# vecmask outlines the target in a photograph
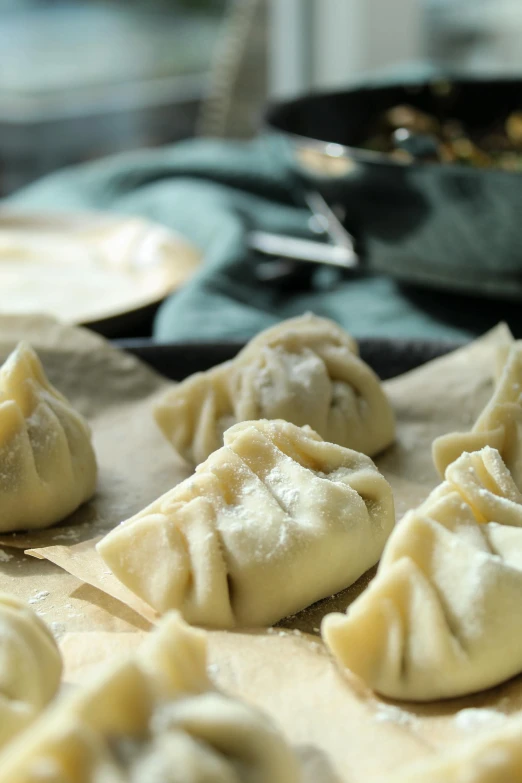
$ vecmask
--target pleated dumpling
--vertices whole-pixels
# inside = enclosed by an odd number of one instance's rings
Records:
[[[144,643],[135,656],[122,663],[111,666],[62,699],[42,716],[40,720],[0,755],[0,782],[6,783],[133,783],[298,783],[299,769],[296,757],[269,719],[257,710],[214,689],[206,674],[206,643],[204,634],[190,629],[174,614],[165,619]]]
[[[464,454],[447,468],[445,482],[416,510],[408,513],[396,527],[385,548],[376,577],[367,589],[348,609],[346,614],[332,614],[323,619],[322,636],[337,659],[381,694],[390,698],[424,701],[470,694],[497,685],[522,671],[522,497],[498,452],[489,446],[478,452]]]
[[[28,344],[21,343],[0,369],[0,532],[7,532],[48,527],[62,520],[94,494],[97,472],[89,427],[86,421],[50,383],[36,354]]]
[[[368,457],[322,440],[314,431],[281,421],[260,421],[237,424],[225,433],[225,445],[197,468],[195,474],[108,534],[98,545],[98,551],[116,576],[131,590],[160,612],[178,608],[189,622],[211,627],[266,626],[346,587],[377,562],[395,521],[391,488]]]
[[[522,341],[516,341],[505,351],[501,353],[501,366],[493,396],[478,418],[470,432],[457,432],[444,435],[436,439],[433,444],[433,458],[436,467],[442,477],[447,466],[465,451],[469,452],[478,450],[485,446],[490,446],[498,450],[511,473],[517,486],[522,490]]]
[[[38,616],[23,603],[12,596],[0,592],[0,747],[32,722],[54,696],[59,688],[62,668],[61,656],[52,634]]]
[[[334,322],[309,314],[285,321],[259,334],[234,359],[207,372],[193,375],[169,391],[155,411],[156,420],[165,435],[183,457],[195,464],[201,462],[222,445],[223,432],[235,422],[260,419],[283,419],[300,426],[309,425],[326,440],[373,456],[391,444],[395,435],[394,414],[377,376],[358,356],[356,342]]]

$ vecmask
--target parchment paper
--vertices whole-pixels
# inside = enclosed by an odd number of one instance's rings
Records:
[[[155,615],[112,577],[94,551],[94,543],[105,530],[134,513],[188,474],[164,441],[152,420],[151,407],[156,396],[164,391],[165,381],[133,358],[122,354],[94,335],[39,319],[28,322],[0,318],[0,355],[6,354],[20,336],[31,341],[42,357],[50,378],[91,421],[100,465],[100,488],[95,500],[60,527],[36,534],[2,537],[0,553],[0,587],[29,600],[60,635],[68,681],[82,680],[92,665],[135,649]],[[219,685],[268,710],[291,741],[310,753],[322,782],[370,783],[384,780],[387,774],[414,759],[436,752],[438,748],[496,726],[506,715],[522,708],[522,677],[478,696],[428,705],[393,704],[377,698],[357,680],[339,672],[317,635],[322,615],[334,609],[344,609],[371,579],[371,572],[346,591],[281,622],[281,628],[255,632],[208,632],[212,673]],[[397,443],[376,461],[394,489],[398,515],[420,502],[439,480],[431,463],[431,441],[438,435],[456,429],[469,429],[491,394],[497,349],[513,339],[502,324],[479,341],[385,384],[398,419]],[[41,561],[23,554],[19,548],[30,548]]]

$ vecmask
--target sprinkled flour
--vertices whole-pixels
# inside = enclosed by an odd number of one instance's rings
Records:
[[[456,713],[454,717],[454,722],[459,729],[466,731],[475,731],[478,729],[491,729],[499,726],[504,723],[507,718],[505,714],[494,709],[480,708],[463,709]]]
[[[415,725],[416,719],[414,715],[395,706],[382,703],[378,703],[374,717],[377,722],[391,722],[403,726],[411,726]]]
[[[40,591],[34,595],[28,601],[29,604],[35,604],[45,599],[49,596],[49,592],[47,591]]]

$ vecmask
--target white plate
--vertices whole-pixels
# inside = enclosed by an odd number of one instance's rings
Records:
[[[49,314],[68,324],[86,324],[121,315],[159,302],[191,277],[201,263],[201,253],[185,239],[166,228],[140,218],[92,213],[17,213],[4,210],[0,212],[0,311],[4,314],[23,314],[40,313]]]

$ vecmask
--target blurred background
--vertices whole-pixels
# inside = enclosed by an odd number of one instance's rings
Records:
[[[266,99],[284,97],[318,88],[341,86],[365,73],[398,69],[430,73],[447,69],[462,72],[513,72],[522,70],[522,2],[511,0],[109,0],[0,0],[0,195],[6,195],[37,178],[66,165],[140,147],[157,146],[198,135],[244,138],[256,133]]]

